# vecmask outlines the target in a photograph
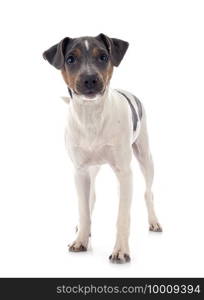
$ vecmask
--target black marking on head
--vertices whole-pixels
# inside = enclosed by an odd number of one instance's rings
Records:
[[[49,48],[48,50],[44,51],[43,55],[44,59],[48,60],[49,63],[58,69],[62,69],[68,57],[73,50],[78,46],[82,53],[82,58],[87,57],[86,58],[90,57],[90,54],[94,47],[98,48],[100,51],[105,53],[109,55],[112,63],[114,66],[118,66],[123,58],[126,52],[129,45],[128,42],[118,39],[110,38],[102,33],[95,37],[88,37],[90,36],[85,37],[70,39],[72,38],[66,37],[57,44]],[[86,40],[89,46],[87,50],[85,42]]]
[[[129,98],[123,93],[121,91],[117,90],[118,94],[119,93],[124,97],[125,97],[129,104],[132,112],[133,129],[135,132],[137,128],[137,124],[138,120],[137,114],[134,107],[131,102]]]
[[[88,67],[89,71],[93,68],[102,69],[102,70],[106,68],[108,64],[105,64],[105,61],[100,61],[100,55],[107,55],[109,58],[109,54],[104,44],[97,40],[96,38],[92,37],[81,37],[83,38],[79,38],[73,39],[72,46],[68,47],[65,53],[65,64],[68,70],[69,70],[73,72],[78,70],[82,68],[83,67]],[[73,56],[75,59],[73,63],[69,63],[68,60],[70,56]],[[89,45],[88,50],[86,46],[86,40],[88,44]]]

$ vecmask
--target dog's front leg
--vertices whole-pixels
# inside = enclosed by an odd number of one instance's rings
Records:
[[[88,243],[90,231],[91,222],[90,215],[90,209],[89,205],[90,191],[91,180],[88,168],[86,169],[77,169],[75,173],[75,180],[76,188],[78,196],[79,218],[79,226],[76,240],[75,240],[69,248],[69,250],[73,252],[86,251]]]
[[[129,262],[130,260],[128,240],[129,238],[130,216],[130,209],[132,197],[132,172],[130,167],[122,170],[116,169],[114,169],[119,182],[119,192],[120,196],[119,203],[119,208],[117,222],[117,234],[115,246],[113,252],[109,258],[112,262],[120,263]]]

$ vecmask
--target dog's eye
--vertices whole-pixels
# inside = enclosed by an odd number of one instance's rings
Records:
[[[108,56],[105,54],[101,54],[99,58],[100,61],[103,62],[107,62],[108,60]]]
[[[70,64],[74,63],[76,59],[75,58],[73,55],[72,55],[68,56],[68,57],[66,61],[69,65]]]

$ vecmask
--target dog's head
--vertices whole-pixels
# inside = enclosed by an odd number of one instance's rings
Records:
[[[43,57],[53,66],[61,71],[64,79],[70,90],[78,96],[82,96],[86,99],[94,99],[99,95],[103,95],[108,85],[112,75],[113,67],[119,65],[127,49],[129,44],[125,41],[113,38],[110,38],[103,34],[100,34],[95,37],[87,37],[73,38],[66,37],[57,44],[48,49],[43,53]]]

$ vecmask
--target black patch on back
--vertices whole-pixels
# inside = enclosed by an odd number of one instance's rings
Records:
[[[142,118],[142,105],[140,101],[136,96],[132,95],[137,105],[138,109],[139,117],[141,121]]]
[[[123,93],[121,91],[117,90],[118,94],[119,93],[124,97],[125,97],[129,104],[132,112],[133,128],[134,132],[136,130],[137,126],[138,119],[137,114],[134,107],[131,102],[129,98]]]

